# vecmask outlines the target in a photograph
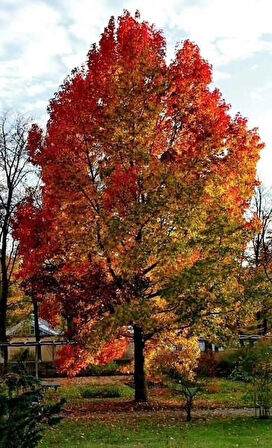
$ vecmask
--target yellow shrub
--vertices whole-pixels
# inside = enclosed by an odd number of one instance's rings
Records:
[[[146,366],[149,379],[161,381],[164,378],[168,376],[170,372],[174,372],[190,380],[194,378],[196,369],[198,364],[198,360],[200,353],[198,341],[196,337],[188,337],[185,335],[180,335],[176,332],[168,332],[161,335],[160,339],[150,342],[146,350]]]

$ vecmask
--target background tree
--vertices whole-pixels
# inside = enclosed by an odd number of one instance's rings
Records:
[[[247,250],[245,260],[246,264],[245,268],[246,274],[246,293],[248,297],[248,301],[251,301],[254,313],[254,318],[251,323],[251,331],[256,331],[262,335],[266,335],[271,327],[271,317],[272,269],[272,243],[272,197],[271,190],[261,185],[255,188],[255,193],[250,211],[251,215],[256,221],[258,230]]]
[[[264,339],[259,341],[253,346],[244,347],[239,350],[237,358],[237,365],[235,371],[236,376],[250,383],[250,387],[245,397],[255,408],[255,415],[265,419],[269,417],[272,404],[272,351],[271,340]]]
[[[42,168],[42,207],[35,207],[30,196],[18,212],[16,236],[20,239],[20,252],[24,262],[21,273],[24,280],[47,273],[43,288],[44,301],[56,305],[50,308],[69,318],[68,334],[79,344],[69,352],[82,358],[82,350],[87,343],[95,351],[99,351],[103,344],[118,335],[121,326],[129,326],[133,329],[135,352],[135,400],[147,400],[144,363],[145,343],[161,331],[190,329],[190,336],[204,326],[214,333],[230,328],[239,309],[241,297],[239,274],[240,259],[252,232],[252,226],[244,218],[255,184],[255,169],[261,144],[256,130],[248,131],[246,120],[239,115],[232,120],[218,90],[210,90],[211,68],[201,57],[197,46],[186,40],[177,52],[174,60],[168,67],[165,58],[165,43],[162,33],[146,23],[125,13],[118,20],[118,25],[111,19],[101,38],[99,46],[90,50],[86,67],[74,70],[56,94],[49,107],[50,116],[45,136],[36,124],[31,128],[28,146],[32,161]]]
[[[33,305],[31,299],[24,292],[22,288],[21,289],[19,284],[16,280],[12,282],[11,288],[10,286],[9,291],[7,310],[7,327],[11,327],[17,324],[21,321],[29,317],[33,311]]]
[[[18,244],[12,236],[12,223],[17,207],[22,202],[25,197],[33,171],[33,167],[29,161],[29,155],[26,149],[29,123],[24,117],[20,116],[15,117],[4,114],[0,119],[0,258],[1,262],[0,277],[0,342],[6,342],[6,336],[7,314],[9,290],[13,280],[13,275],[17,258]],[[7,362],[7,349],[3,348],[3,353],[5,366]],[[32,182],[36,178],[32,177]]]

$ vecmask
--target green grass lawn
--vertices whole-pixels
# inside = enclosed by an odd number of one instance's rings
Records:
[[[239,381],[234,381],[226,379],[207,379],[207,388],[209,391],[209,384],[213,385],[215,382],[218,386],[220,390],[212,393],[205,392],[200,395],[197,400],[198,404],[205,403],[210,404],[216,407],[226,407],[241,408],[250,405],[247,397],[247,393],[249,389],[249,385],[243,382]]]
[[[248,389],[248,384],[222,379],[208,379],[206,392],[201,395],[196,402],[193,414],[194,421],[189,424],[184,421],[185,417],[180,396],[167,389],[150,389],[150,403],[146,406],[136,407],[133,402],[133,389],[115,381],[114,377],[106,384],[98,378],[96,383],[75,383],[63,383],[58,392],[50,391],[47,398],[53,401],[60,397],[65,397],[67,401],[62,422],[55,428],[49,430],[39,447],[44,448],[54,447],[63,448],[104,448],[111,447],[184,448],[272,448],[272,421],[263,421],[257,420],[252,417],[239,417],[240,409],[236,415],[228,408],[244,408],[247,404],[244,397]],[[217,411],[208,411],[215,408]],[[246,415],[242,409],[242,415]],[[253,411],[249,410],[248,415]]]
[[[62,448],[99,448],[122,447],[171,448],[233,448],[237,447],[244,448],[272,448],[272,421],[253,420],[254,418],[225,420],[212,420],[208,422],[195,422],[191,423],[164,421],[154,416],[147,416],[126,424],[125,420],[102,423],[96,420],[82,421],[63,421],[57,428],[49,430],[39,448],[57,447]]]
[[[134,389],[124,384],[119,383],[115,384],[101,384],[94,384],[86,385],[82,386],[78,385],[61,386],[58,391],[49,390],[47,393],[47,398],[51,400],[55,400],[60,398],[64,398],[68,404],[73,404],[82,403],[82,399],[91,399],[124,398],[128,398],[133,399],[134,395]]]

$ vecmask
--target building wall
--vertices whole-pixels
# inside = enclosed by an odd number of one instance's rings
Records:
[[[55,346],[41,346],[41,355],[42,361],[47,362],[51,362],[55,360],[57,353],[63,346]],[[13,357],[20,354],[22,351],[22,349],[28,348],[31,354],[35,357],[35,347],[24,347],[8,347],[8,360],[13,362]],[[9,340],[10,343],[19,342],[35,342],[35,337],[14,337]],[[42,338],[42,342],[48,341],[52,341],[56,340],[56,337],[46,337]],[[0,354],[0,362],[4,362],[2,357]],[[58,340],[62,340],[59,337]]]

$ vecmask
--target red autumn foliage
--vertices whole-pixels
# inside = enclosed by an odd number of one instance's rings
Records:
[[[112,17],[98,44],[89,51],[87,66],[73,71],[50,102],[47,129],[43,136],[38,126],[33,126],[29,136],[29,153],[33,163],[40,165],[43,185],[41,205],[36,206],[32,198],[21,205],[17,215],[15,235],[20,241],[20,255],[23,261],[20,274],[26,283],[31,279],[37,283],[36,291],[44,302],[47,314],[56,310],[67,323],[67,335],[79,344],[62,351],[59,362],[70,373],[87,364],[88,353],[82,347],[91,341],[98,341],[98,334],[102,336],[101,345],[114,339],[120,327],[131,326],[139,329],[140,348],[157,332],[174,325],[210,325],[214,329],[230,324],[229,317],[219,323],[204,317],[205,313],[225,315],[232,299],[238,297],[236,272],[240,254],[248,242],[250,229],[244,217],[256,183],[256,165],[262,145],[256,130],[247,129],[247,120],[238,115],[231,119],[228,106],[217,89],[211,90],[212,71],[210,65],[202,58],[198,46],[187,40],[177,52],[174,60],[168,67],[165,56],[165,42],[162,32],[126,12],[115,22]],[[100,356],[103,363],[111,359],[113,353],[120,354],[123,343],[108,342]],[[211,275],[207,275],[202,266],[207,266]]]
[[[91,359],[89,351],[81,347],[76,345],[72,345],[68,344],[58,351],[58,358],[55,362],[59,373],[64,373],[71,377],[75,376],[83,370],[89,366]]]
[[[105,345],[100,353],[96,359],[97,363],[101,365],[105,365],[112,361],[118,360],[122,358],[124,355],[130,343],[129,339],[124,337],[122,338],[116,339],[105,344]]]

